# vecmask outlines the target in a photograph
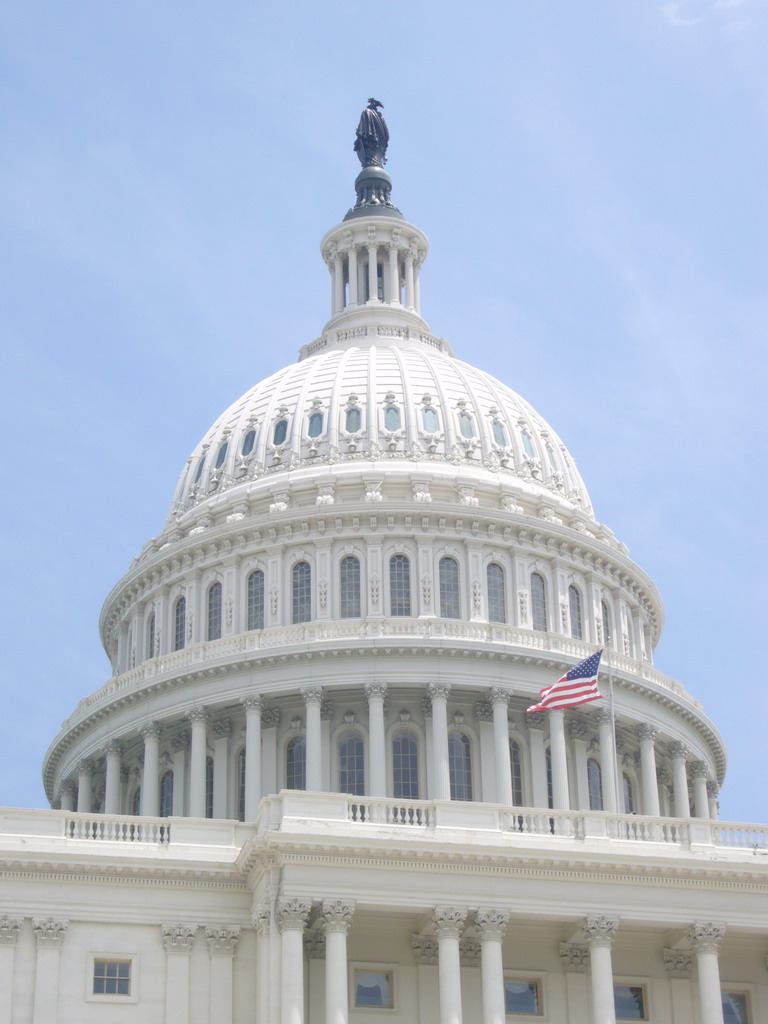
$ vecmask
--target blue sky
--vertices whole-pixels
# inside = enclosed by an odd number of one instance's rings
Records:
[[[666,605],[666,628],[655,663],[700,698],[731,753],[721,812],[728,820],[768,821],[768,792],[759,779],[768,714],[762,645],[765,554],[766,179],[768,13],[760,0],[513,0],[479,3],[291,3],[0,2],[5,121],[0,222],[4,397],[0,435],[5,476],[2,502],[4,663],[0,801],[12,805],[41,805],[40,761],[62,719],[110,674],[96,631],[101,601],[149,537],[161,530],[176,478],[189,452],[219,412],[252,384],[294,359],[300,346],[316,337],[329,314],[329,283],[317,243],[351,205],[357,162],[351,147],[358,115],[369,95],[382,99],[392,138],[388,163],[397,204],[432,240],[422,284],[422,309],[434,333],[447,338],[459,356],[498,376],[529,400],[563,437],[586,479],[599,518],[613,529],[659,586]]]

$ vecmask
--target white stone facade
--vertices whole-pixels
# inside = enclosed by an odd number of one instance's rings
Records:
[[[0,811],[0,978],[0,1024],[139,1020],[161,1024],[357,1024],[381,1020],[426,1024],[521,1021],[611,1024],[618,1018],[685,1024],[724,1024],[723,1007],[753,1024],[768,1018],[768,828],[717,821],[717,792],[725,771],[724,743],[696,700],[651,663],[664,618],[658,591],[610,530],[598,523],[575,463],[553,430],[510,388],[457,359],[420,316],[419,269],[429,248],[422,233],[399,216],[357,210],[321,242],[331,277],[331,320],[295,363],[250,390],[219,419],[194,450],[180,477],[166,526],[145,548],[105,601],[100,630],[114,674],[71,714],[45,756],[44,775],[51,811]],[[606,647],[601,702],[562,712],[525,714],[540,690],[598,647]]]

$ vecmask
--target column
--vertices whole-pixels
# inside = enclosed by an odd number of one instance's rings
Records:
[[[224,926],[206,926],[205,933],[210,957],[209,1020],[210,1024],[233,1024],[233,960],[236,952],[241,930],[239,926],[226,925]]]
[[[34,918],[32,924],[36,942],[36,962],[32,1024],[55,1024],[58,1019],[59,973],[60,952],[69,922],[65,919],[43,918]]]
[[[189,1024],[190,988],[190,956],[198,928],[198,924],[185,924],[161,924],[161,931],[163,943],[166,953],[166,975],[164,1024]]]
[[[368,261],[368,301],[378,301],[377,263],[377,245],[367,245]]]
[[[432,681],[428,686],[428,694],[431,701],[432,711],[433,782],[435,787],[434,800],[450,800],[450,778],[448,744],[447,699],[451,688],[449,683],[438,681]]]
[[[262,773],[262,790],[265,794],[276,793],[278,789],[277,779],[278,775],[277,727],[280,721],[280,711],[276,708],[264,708],[261,713],[262,751],[261,767]]]
[[[592,989],[592,1024],[616,1024],[611,949],[618,923],[618,918],[611,918],[601,915],[591,915],[586,918],[583,926],[590,952],[590,966]]]
[[[459,941],[466,917],[466,910],[449,907],[439,907],[434,910],[434,920],[438,945],[438,963],[440,1024],[462,1024],[462,1016]]]
[[[400,285],[398,259],[398,255],[399,251],[397,245],[391,243],[388,248],[389,289],[389,303],[400,303]]]
[[[580,810],[589,810],[589,793],[587,763],[587,751],[586,751],[588,731],[587,723],[579,719],[570,721],[568,731],[572,742],[574,755],[574,764],[576,783],[576,807]]]
[[[344,307],[344,285],[343,262],[343,254],[337,251],[333,255],[333,265],[332,269],[333,279],[333,310],[334,314],[342,311]]]
[[[105,747],[106,767],[105,794],[104,813],[112,815],[119,814],[121,809],[121,759],[124,746],[119,742],[114,740],[107,743]]]
[[[213,723],[214,741],[213,802],[213,817],[219,819],[229,817],[227,810],[227,783],[229,772],[229,739],[231,732],[231,722],[228,718]]]
[[[251,696],[241,701],[246,717],[245,756],[245,778],[244,819],[246,823],[255,821],[261,796],[261,726],[262,700],[260,696]]]
[[[709,810],[709,817],[716,821],[719,817],[718,793],[719,794],[717,784],[713,780],[708,780],[706,784]]]
[[[405,274],[406,308],[413,311],[415,300],[414,277],[414,253],[410,250],[406,250],[405,255]]]
[[[19,932],[23,924],[23,919],[4,916],[0,918],[0,993],[4,992],[5,996],[0,1001],[0,1024],[11,1024],[13,1005],[13,989],[15,950]]]
[[[544,712],[533,712],[526,715],[526,721],[529,731],[530,754],[531,760],[532,794],[533,806],[537,808],[548,808],[548,802],[546,767],[546,760],[543,733],[545,718]]]
[[[75,798],[76,784],[72,779],[67,779],[61,784],[60,791],[60,810],[72,812],[75,808]]]
[[[495,909],[482,909],[477,910],[476,923],[481,943],[481,980],[482,990],[483,1024],[505,1024],[505,998],[502,951],[502,944],[508,921],[509,914]]]
[[[281,935],[281,1024],[304,1024],[303,932],[311,907],[311,901],[294,898],[280,900],[278,904],[278,924]]]
[[[689,939],[697,960],[701,1020],[701,1024],[724,1024],[718,956],[721,943],[726,927],[710,922],[696,922],[689,928]]]
[[[705,762],[699,760],[691,763],[690,768],[693,784],[694,812],[694,816],[698,818],[709,818],[709,804],[707,790],[708,769]]]
[[[416,258],[414,261],[414,308],[416,313],[420,314],[420,268],[423,262],[423,260]]]
[[[357,246],[351,245],[348,251],[348,266],[349,288],[349,306],[357,306],[359,302],[358,272]]]
[[[190,746],[190,733],[185,730],[173,737],[171,743],[174,775],[172,812],[174,816],[183,816],[185,812],[186,800],[186,775],[187,753]]]
[[[156,722],[152,722],[138,731],[144,740],[144,761],[141,788],[141,812],[143,816],[158,816],[159,812],[159,738],[161,734],[161,726]]]
[[[669,751],[672,761],[673,788],[674,816],[678,818],[690,818],[690,811],[687,774],[686,767],[687,749],[680,741],[674,741],[669,744]]]
[[[95,766],[93,761],[86,759],[79,761],[77,768],[78,778],[77,812],[90,813],[92,809],[92,784],[93,774]]]
[[[567,1024],[585,1024],[585,1015],[589,1003],[586,976],[589,971],[590,960],[589,947],[583,944],[561,942],[559,948],[560,961],[565,973],[566,991]]]
[[[495,687],[490,690],[490,701],[493,712],[493,719],[496,777],[496,801],[506,806],[512,806],[513,802],[509,741],[508,707],[511,694],[509,690],[501,687]]]
[[[655,751],[656,730],[649,723],[641,723],[636,728],[635,732],[640,744],[642,791],[642,807],[644,815],[659,816],[660,812]]]
[[[316,686],[306,686],[301,692],[305,702],[306,716],[306,787],[307,791],[322,791],[322,746],[321,721],[322,687]]]
[[[370,795],[376,797],[385,797],[387,792],[386,765],[385,727],[384,716],[384,703],[387,691],[387,684],[380,681],[372,681],[365,684],[365,692],[368,700],[369,710],[369,727]]]
[[[206,818],[206,775],[207,733],[208,711],[202,707],[196,707],[189,712],[187,717],[191,724],[190,774],[189,815],[194,818]]]
[[[549,717],[551,759],[552,763],[553,809],[570,809],[570,799],[569,794],[564,723],[564,710],[549,710]]]
[[[600,708],[595,711],[595,719],[598,726],[601,757],[602,791],[604,810],[614,813],[618,812],[617,795],[617,778],[615,745],[613,723],[610,711],[606,708]]]
[[[258,906],[253,921],[256,932],[256,957],[257,985],[256,1022],[273,1020],[277,1015],[272,1009],[271,1003],[270,968],[270,908],[265,902]]]
[[[690,980],[693,957],[692,951],[666,947],[663,951],[663,956],[665,971],[669,980],[672,1009],[672,1024],[688,1024],[693,1018],[693,1010]]]
[[[325,935],[325,995],[326,999],[325,1024],[348,1024],[348,993],[347,936],[355,907],[355,903],[334,900],[322,902],[322,924]]]

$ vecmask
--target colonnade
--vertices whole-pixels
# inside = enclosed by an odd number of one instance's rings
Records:
[[[419,268],[424,259],[404,240],[384,243],[372,240],[367,244],[350,243],[347,248],[334,250],[327,258],[331,276],[332,311],[334,315],[349,307],[356,307],[372,301],[401,306],[418,314],[420,306]],[[379,268],[383,271],[379,280]],[[402,289],[403,285],[405,293],[403,301]]]

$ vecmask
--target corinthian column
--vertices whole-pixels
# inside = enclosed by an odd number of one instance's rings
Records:
[[[434,909],[434,919],[438,944],[439,997],[440,1013],[440,1024],[462,1024],[462,1019],[459,941],[466,917],[466,911],[458,908],[444,907]]]
[[[306,713],[306,790],[311,791],[322,791],[322,749],[321,710],[323,691],[321,686],[306,686],[301,692],[305,703]]]
[[[600,708],[595,711],[595,719],[598,726],[601,758],[601,765],[603,806],[604,810],[614,813],[618,812],[617,799],[617,785],[616,758],[613,721],[610,711],[606,708]]]
[[[694,807],[694,815],[699,818],[709,818],[709,803],[707,791],[707,781],[709,773],[706,762],[698,760],[691,763],[690,768],[693,785]]]
[[[261,795],[261,724],[262,700],[260,696],[252,696],[241,700],[246,716],[245,767],[244,822],[251,822],[255,820]]]
[[[696,922],[689,928],[689,939],[697,959],[699,992],[701,1008],[701,1024],[724,1024],[718,960],[720,946],[726,927],[710,922]]]
[[[113,740],[105,746],[106,765],[105,796],[104,813],[113,815],[120,813],[121,795],[121,759],[123,748],[121,743]]]
[[[640,744],[642,788],[642,803],[643,813],[647,815],[658,816],[660,813],[655,754],[655,741],[657,734],[656,730],[648,723],[641,723],[636,728],[635,732]]]
[[[326,972],[325,979],[326,1001],[325,1024],[347,1024],[348,1020],[347,936],[355,907],[355,903],[335,900],[322,902],[322,924],[325,935],[325,956]]]
[[[669,744],[669,751],[672,762],[673,788],[674,814],[676,818],[690,818],[690,812],[686,766],[687,749],[680,741],[674,741]]]
[[[447,699],[451,688],[449,683],[438,681],[432,681],[428,686],[428,693],[432,707],[432,739],[433,761],[433,778],[435,789],[434,799],[441,800],[450,800],[450,777],[448,744]]]
[[[205,931],[210,960],[209,1024],[232,1024],[233,1014],[233,960],[236,952],[241,930],[239,926],[206,926]]]
[[[192,818],[206,818],[206,768],[208,711],[202,707],[197,707],[190,711],[187,716],[191,724],[190,777],[189,813]]]
[[[483,1024],[505,1024],[505,997],[502,952],[502,942],[506,930],[509,914],[495,909],[479,909],[476,916],[476,922],[479,933],[481,946],[481,965]]]
[[[77,811],[80,812],[90,813],[92,809],[92,791],[93,787],[92,783],[94,770],[95,767],[93,761],[86,759],[80,761],[77,768],[78,774],[78,788]]]
[[[370,796],[386,797],[386,762],[385,739],[384,704],[387,691],[387,684],[380,681],[373,681],[365,684],[365,692],[368,699],[369,709],[370,772]]]
[[[615,1010],[611,950],[619,919],[598,915],[590,915],[585,920],[583,928],[590,951],[590,962],[592,989],[592,1024],[616,1024]]]
[[[501,687],[493,687],[489,695],[493,713],[494,742],[495,752],[496,780],[496,789],[497,801],[507,806],[512,806],[513,802],[509,741],[508,707],[511,694],[509,690]]]
[[[564,710],[559,710],[549,710],[550,743],[552,770],[553,800],[553,808],[566,810],[570,808],[566,747],[564,725]]]
[[[198,924],[161,924],[161,932],[166,955],[166,992],[164,1024],[189,1024],[190,990],[190,959]]]
[[[145,816],[157,816],[159,812],[159,739],[161,732],[161,726],[155,722],[151,722],[146,726],[138,731],[144,740],[144,762],[141,786],[141,813]]]
[[[4,915],[0,920],[0,992],[6,992],[6,997],[0,1001],[0,1024],[11,1024],[12,1001],[13,997],[15,949],[19,932],[23,924],[23,918],[10,918]]]
[[[281,933],[281,1024],[303,1024],[304,1018],[303,932],[311,907],[311,901],[293,898],[281,900],[278,904],[277,916],[279,929]]]

